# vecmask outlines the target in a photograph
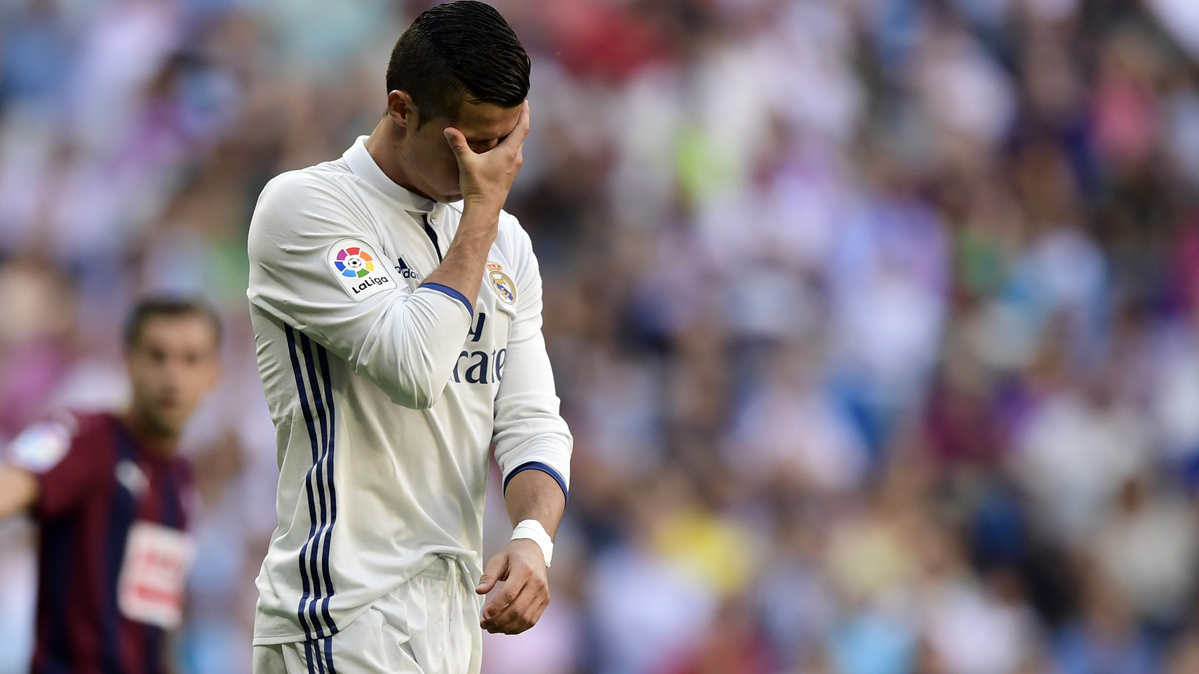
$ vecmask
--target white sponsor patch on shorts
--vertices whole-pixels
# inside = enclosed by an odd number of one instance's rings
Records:
[[[369,246],[355,239],[342,239],[331,247],[328,256],[329,268],[353,300],[361,301],[377,293],[397,288],[396,283],[387,272],[387,261],[379,258]]]

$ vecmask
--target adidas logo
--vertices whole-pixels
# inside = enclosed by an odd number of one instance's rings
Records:
[[[414,279],[418,278],[416,273],[410,269],[402,257],[397,258],[398,265],[396,268],[397,273],[403,278],[408,279]]]

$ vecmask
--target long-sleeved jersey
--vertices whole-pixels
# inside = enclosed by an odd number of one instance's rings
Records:
[[[280,175],[267,184],[258,201],[249,232],[250,279],[248,293],[260,372],[276,431],[280,472],[277,501],[279,522],[260,573],[254,644],[269,644],[325,637],[346,626],[378,599],[427,567],[436,555],[454,555],[477,579],[481,574],[482,523],[491,443],[506,483],[526,468],[545,471],[567,491],[572,438],[561,416],[541,329],[542,291],[539,271],[529,238],[513,217],[502,212],[475,306],[455,289],[422,280],[438,267],[459,225],[462,205],[436,203],[405,190],[385,175],[367,151],[362,137],[340,159]]]

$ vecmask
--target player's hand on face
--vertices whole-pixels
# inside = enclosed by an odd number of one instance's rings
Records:
[[[539,619],[550,601],[544,556],[537,544],[530,539],[514,539],[504,550],[489,561],[476,591],[480,594],[487,594],[502,580],[500,589],[494,598],[486,604],[482,612],[481,627],[492,633],[518,634],[532,627]]]
[[[459,167],[460,188],[467,204],[476,203],[490,207],[501,208],[517,174],[523,163],[522,147],[530,127],[530,105],[526,101],[523,105],[515,128],[495,147],[482,153],[474,153],[463,134],[457,128],[447,127],[443,132],[456,157]]]

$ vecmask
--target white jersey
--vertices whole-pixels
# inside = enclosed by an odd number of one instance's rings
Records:
[[[475,307],[455,289],[421,281],[437,268],[459,225],[461,204],[439,204],[409,192],[386,177],[365,148],[363,136],[340,159],[275,177],[262,191],[249,230],[250,281],[248,293],[260,372],[276,430],[280,471],[277,501],[279,523],[260,573],[254,644],[271,644],[326,637],[345,627],[377,600],[424,570],[439,555],[455,556],[476,581],[482,572],[482,527],[491,443],[505,482],[526,468],[545,471],[567,491],[572,438],[561,416],[541,329],[542,283],[529,238],[513,217],[502,212]]]

